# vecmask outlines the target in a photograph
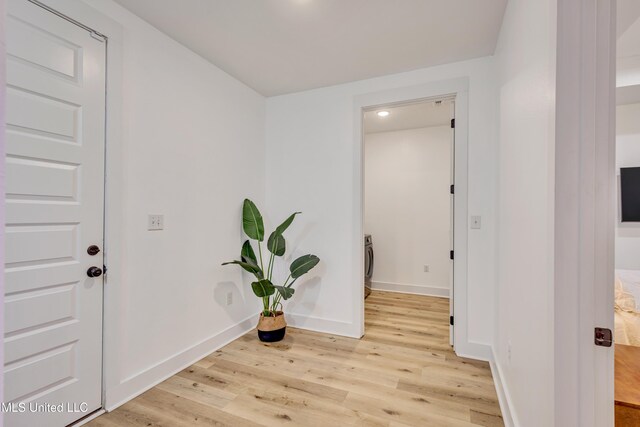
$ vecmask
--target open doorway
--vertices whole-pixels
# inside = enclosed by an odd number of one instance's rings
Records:
[[[454,125],[455,99],[452,95],[397,104],[377,106],[363,111],[363,213],[364,247],[365,334],[372,328],[373,333],[384,333],[385,324],[398,324],[404,315],[409,326],[413,315],[427,330],[423,331],[415,325],[408,330],[394,332],[399,338],[423,338],[434,346],[453,345],[453,328],[449,327],[453,312],[453,239],[455,130]]]
[[[640,60],[640,6],[622,2],[618,19],[616,90],[616,176],[617,187],[616,208],[617,217],[615,239],[615,276],[614,369],[615,423],[616,427],[629,427],[640,426]]]
[[[615,330],[614,334],[615,350],[615,410],[617,427],[640,426],[640,256],[640,178],[640,97],[632,96],[633,88],[625,87],[620,89],[619,104],[616,109],[617,120],[616,133],[616,163],[618,188],[617,209],[615,269]]]

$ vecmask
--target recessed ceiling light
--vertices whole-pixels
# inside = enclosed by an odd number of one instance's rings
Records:
[[[389,116],[390,112],[388,111],[381,111],[377,112],[377,114],[379,117],[385,117]]]

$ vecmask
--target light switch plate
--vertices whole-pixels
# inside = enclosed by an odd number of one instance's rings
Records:
[[[481,229],[481,216],[471,216],[471,229]]]
[[[164,220],[163,215],[154,214],[150,214],[149,216],[148,214],[148,230],[163,230],[164,226]]]

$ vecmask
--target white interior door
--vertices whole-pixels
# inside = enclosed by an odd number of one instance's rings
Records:
[[[104,151],[105,129],[105,42],[88,31],[26,0],[10,0],[7,5],[6,36],[7,41],[6,226],[5,349],[5,401],[14,403],[13,411],[5,412],[5,426],[64,426],[101,407],[102,301],[103,276],[88,277],[89,267],[103,268],[102,252],[90,256],[87,249],[91,244],[102,248],[103,236]],[[62,405],[62,412],[48,412],[44,407],[33,413],[33,404]]]

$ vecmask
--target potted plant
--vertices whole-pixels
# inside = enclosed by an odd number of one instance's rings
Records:
[[[265,236],[263,218],[256,206],[251,200],[245,199],[243,204],[242,219],[244,233],[250,238],[257,241],[258,253],[257,258],[250,240],[246,240],[242,246],[240,259],[225,263],[221,265],[236,264],[255,276],[256,281],[251,284],[252,290],[257,297],[262,299],[263,309],[260,315],[257,328],[259,339],[265,342],[275,342],[283,339],[286,331],[286,324],[282,307],[282,300],[287,300],[292,297],[295,291],[292,287],[297,279],[312,269],[319,261],[318,257],[311,254],[303,255],[292,262],[289,268],[290,273],[281,285],[273,285],[273,274],[275,257],[283,257],[286,250],[286,245],[283,234],[300,212],[296,212],[291,215],[271,233],[267,241],[267,249],[271,254],[265,268],[261,246]]]

